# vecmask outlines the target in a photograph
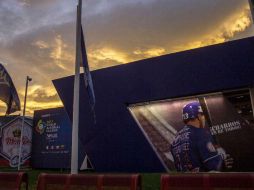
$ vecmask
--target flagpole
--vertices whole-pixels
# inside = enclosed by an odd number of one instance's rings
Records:
[[[22,152],[23,136],[24,123],[25,117],[26,106],[27,92],[28,86],[28,82],[32,80],[32,77],[31,79],[28,75],[26,78],[26,85],[25,92],[24,103],[23,114],[21,128],[20,144],[19,145],[19,155],[18,159],[19,157],[18,164],[18,172],[20,169],[21,162]]]
[[[79,116],[79,98],[80,78],[80,73],[81,53],[81,18],[82,4],[82,0],[79,0],[79,2],[77,8],[77,12],[76,31],[76,51],[75,70],[74,89],[73,108],[73,114],[72,133],[72,142],[71,161],[71,174],[77,174],[78,172],[78,136]]]

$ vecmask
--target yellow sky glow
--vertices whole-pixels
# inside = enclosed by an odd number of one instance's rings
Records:
[[[195,41],[176,47],[173,51],[173,52],[177,52],[192,49],[206,46],[216,44],[222,43],[233,38],[236,34],[245,30],[252,25],[251,20],[249,13],[249,9],[247,6],[243,11],[232,16],[228,21],[224,23],[220,26],[213,32],[207,35],[200,38],[199,40]]]
[[[104,48],[93,50],[91,50],[88,54],[89,60],[91,60],[93,62],[105,60],[110,60],[115,61],[121,63],[126,63],[131,61],[131,59],[124,53],[114,49],[113,48],[103,47]]]
[[[159,56],[165,54],[166,52],[166,50],[164,48],[160,47],[156,48],[151,48],[145,51],[139,50],[139,49],[134,51],[133,53],[137,55],[141,55],[146,58]]]

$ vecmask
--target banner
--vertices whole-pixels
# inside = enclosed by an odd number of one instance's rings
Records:
[[[19,151],[21,132],[22,121],[22,117],[15,117],[13,120],[5,124],[1,127],[1,139],[0,150],[0,154],[4,159],[9,161],[9,166],[12,167],[16,167],[18,166],[19,156]],[[22,149],[21,154],[21,164],[23,165],[27,165],[28,161],[31,156],[32,134],[32,128],[31,119],[25,119],[24,125],[23,128]],[[2,161],[2,163],[7,163],[3,161]]]
[[[71,124],[69,119],[64,109],[65,108],[53,108],[55,109],[38,110],[34,112],[34,126],[33,135],[32,158],[32,167],[37,168],[70,168],[71,144]]]
[[[206,110],[205,114],[206,122],[206,127],[210,132],[213,138],[213,142],[223,148],[227,154],[229,154],[234,161],[233,166],[231,169],[222,168],[221,171],[243,172],[250,171],[254,172],[254,153],[253,155],[254,149],[252,143],[254,136],[254,130],[253,123],[245,119],[241,113],[242,110],[246,110],[246,114],[253,119],[251,106],[247,110],[248,104],[238,103],[234,98],[235,106],[229,100],[231,99],[221,94],[192,98],[191,98],[157,102],[143,105],[129,107],[132,113],[147,139],[153,147],[156,153],[170,170],[175,170],[174,159],[171,153],[170,147],[178,131],[180,131],[185,125],[182,120],[182,109],[187,103],[198,101],[202,106],[203,110]],[[240,98],[244,98],[245,102],[249,95],[241,96],[239,95]],[[235,108],[240,105],[244,105],[246,108]]]

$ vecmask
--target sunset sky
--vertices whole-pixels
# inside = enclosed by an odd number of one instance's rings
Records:
[[[115,65],[123,64],[142,59],[180,51],[242,38],[254,35],[254,28],[252,24],[248,0],[83,0],[83,14],[82,22],[84,29],[89,64],[91,71]],[[27,74],[34,79],[29,85],[26,114],[32,116],[34,110],[57,107],[62,105],[51,80],[74,74],[76,11],[77,0],[0,0],[0,61],[5,67],[11,76],[16,87],[23,107],[25,80]],[[0,103],[0,112],[2,116],[6,110],[5,103]]]

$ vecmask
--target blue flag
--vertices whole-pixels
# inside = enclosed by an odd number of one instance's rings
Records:
[[[254,0],[249,0],[249,4],[252,17],[252,21],[254,25]]]
[[[89,98],[89,102],[91,106],[92,111],[95,117],[94,109],[95,103],[95,96],[93,87],[93,83],[89,68],[87,57],[86,51],[84,38],[82,26],[81,27],[81,49],[82,61],[82,65],[84,70],[84,74],[85,86],[87,90]]]
[[[21,110],[20,105],[20,101],[17,92],[10,76],[2,64],[0,64],[0,100],[7,104],[7,109],[6,113],[7,115],[12,113],[16,111],[20,111]]]

